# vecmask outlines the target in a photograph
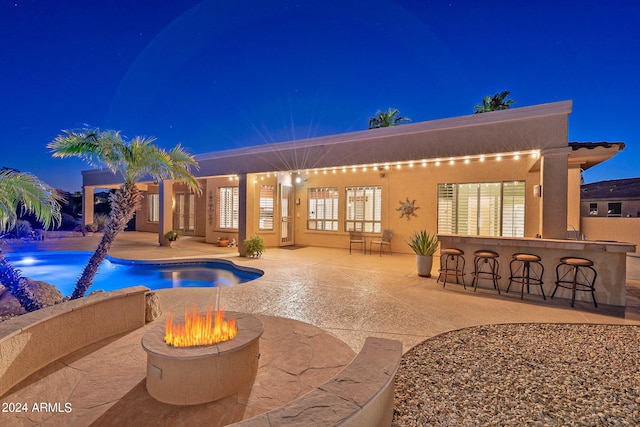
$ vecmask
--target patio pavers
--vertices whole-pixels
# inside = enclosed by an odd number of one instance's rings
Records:
[[[570,308],[569,301],[560,299],[552,301],[532,298],[523,302],[517,293],[498,295],[490,289],[480,289],[475,293],[463,290],[462,285],[448,284],[446,290],[432,278],[427,279],[416,276],[414,255],[400,254],[377,256],[354,253],[349,255],[348,250],[308,247],[293,251],[270,248],[258,259],[239,258],[235,248],[218,248],[197,238],[181,238],[175,248],[157,247],[157,235],[147,233],[125,233],[120,235],[110,253],[115,257],[145,259],[222,256],[239,264],[265,270],[264,276],[256,281],[219,289],[226,310],[254,313],[267,319],[284,318],[282,325],[286,330],[303,329],[328,332],[341,341],[325,336],[330,345],[324,344],[319,348],[293,340],[293,348],[309,353],[315,367],[309,372],[303,369],[285,373],[281,370],[270,372],[288,385],[293,380],[298,394],[341,369],[362,346],[367,336],[396,339],[402,342],[404,351],[432,336],[448,331],[481,324],[543,322],[573,323],[640,324],[637,305],[625,314],[621,308],[602,306],[597,309],[587,303],[576,302],[576,309]],[[280,405],[295,397],[288,386],[277,386],[271,379],[263,381],[264,389],[257,387],[249,395],[259,394],[263,402],[248,410],[229,410],[230,418],[224,418],[219,411],[197,407],[183,408],[160,404],[149,397],[144,389],[146,363],[139,343],[144,330],[162,321],[161,317],[146,327],[73,354],[35,374],[0,401],[30,400],[71,402],[75,410],[68,414],[53,414],[45,424],[62,425],[73,423],[83,426],[95,420],[101,425],[114,425],[125,420],[154,420],[153,424],[189,424],[206,417],[209,424],[217,418],[222,422],[259,413],[265,401]],[[158,290],[164,312],[178,311],[195,302],[214,301],[217,290],[203,288]],[[44,241],[37,245],[46,249],[94,249],[98,236]],[[33,414],[13,415],[2,425],[36,425],[44,419]],[[149,418],[155,413],[165,414],[165,418]],[[123,365],[130,366],[126,373],[117,370]],[[286,352],[276,356],[286,362]],[[313,374],[317,368],[323,370],[322,376]],[[76,395],[64,393],[66,389],[75,390]]]

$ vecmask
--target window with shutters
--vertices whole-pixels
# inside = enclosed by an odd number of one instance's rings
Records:
[[[345,231],[354,231],[372,233],[381,233],[381,213],[382,209],[381,190],[381,186],[374,186],[372,187],[350,187],[346,188],[346,212]]]
[[[259,230],[274,230],[274,202],[275,186],[263,185],[260,187],[259,202]]]
[[[525,219],[525,183],[520,181],[508,182],[503,183],[503,194],[502,198],[503,202],[502,235],[508,237],[524,237],[525,233],[524,227]]]
[[[223,229],[237,229],[239,221],[239,200],[238,187],[220,187],[218,190],[218,228]]]
[[[308,191],[308,204],[307,227],[310,230],[319,230],[338,231],[338,188],[310,188]]]
[[[525,181],[520,181],[510,182],[447,184],[438,184],[438,233],[489,236],[523,237],[525,220],[524,216],[525,208]]]
[[[147,211],[147,222],[159,222],[159,194],[148,194],[147,197],[148,202]]]

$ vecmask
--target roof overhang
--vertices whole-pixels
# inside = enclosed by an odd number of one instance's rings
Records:
[[[579,165],[584,171],[611,158],[624,149],[625,145],[623,142],[568,142],[572,150],[569,155],[569,165]]]

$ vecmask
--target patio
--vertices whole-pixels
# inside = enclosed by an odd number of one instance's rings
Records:
[[[499,295],[488,289],[479,289],[476,293],[448,283],[446,290],[432,278],[427,279],[416,276],[414,256],[401,254],[374,256],[358,253],[348,254],[348,249],[332,249],[313,247],[281,249],[269,248],[260,259],[238,258],[235,248],[218,248],[197,238],[182,237],[174,248],[159,247],[154,233],[125,233],[119,236],[111,253],[114,257],[141,259],[200,257],[224,257],[238,264],[262,269],[266,274],[254,282],[220,289],[226,310],[258,314],[264,321],[278,323],[276,317],[291,319],[296,322],[280,325],[278,330],[302,328],[311,336],[322,334],[325,346],[319,357],[335,357],[334,363],[316,364],[313,369],[325,369],[324,374],[330,376],[346,364],[361,347],[368,335],[402,341],[404,352],[428,338],[445,332],[477,325],[505,323],[580,323],[640,325],[640,309],[636,298],[639,282],[630,279],[628,310],[602,305],[596,309],[590,303],[578,302],[573,310],[567,300],[543,301],[532,295],[520,301],[519,292]],[[96,421],[100,424],[114,424],[133,416],[161,411],[161,405],[144,398],[144,372],[133,375],[117,370],[131,361],[132,367],[145,358],[138,342],[147,328],[141,329],[77,353],[61,364],[43,369],[15,388],[2,402],[28,401],[71,402],[74,408],[71,413],[45,414],[18,414],[5,425],[68,424],[73,421],[82,425]],[[158,291],[165,312],[181,310],[184,306],[214,296],[210,289]],[[42,250],[93,250],[99,236],[86,236],[32,243]],[[94,375],[93,389],[85,382],[87,393],[82,402],[67,399],[84,377]],[[205,415],[195,407],[179,411],[182,423],[196,422]],[[282,402],[291,397],[282,395],[287,386],[264,391],[262,399]],[[243,414],[234,414],[235,420],[252,416],[251,411],[260,411],[257,406]],[[205,416],[209,423],[219,413],[212,409]],[[347,345],[342,344],[321,331],[326,331]],[[321,381],[322,374],[308,382]]]

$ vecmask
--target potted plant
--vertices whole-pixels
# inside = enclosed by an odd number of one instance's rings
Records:
[[[254,236],[249,239],[244,240],[243,245],[244,243],[244,248],[246,252],[246,256],[251,257],[260,257],[265,250],[265,244],[263,239],[259,236]]]
[[[172,246],[173,242],[175,242],[179,237],[179,232],[176,230],[171,230],[166,233],[165,233],[164,237],[169,241],[171,246]]]
[[[419,277],[430,277],[433,260],[433,255],[437,249],[439,243],[436,234],[431,235],[425,230],[421,230],[413,233],[410,237],[409,241],[406,242],[416,255],[416,263]]]
[[[226,236],[221,236],[223,237],[218,237],[217,242],[218,246],[221,247],[227,247],[229,244],[229,238]]]

